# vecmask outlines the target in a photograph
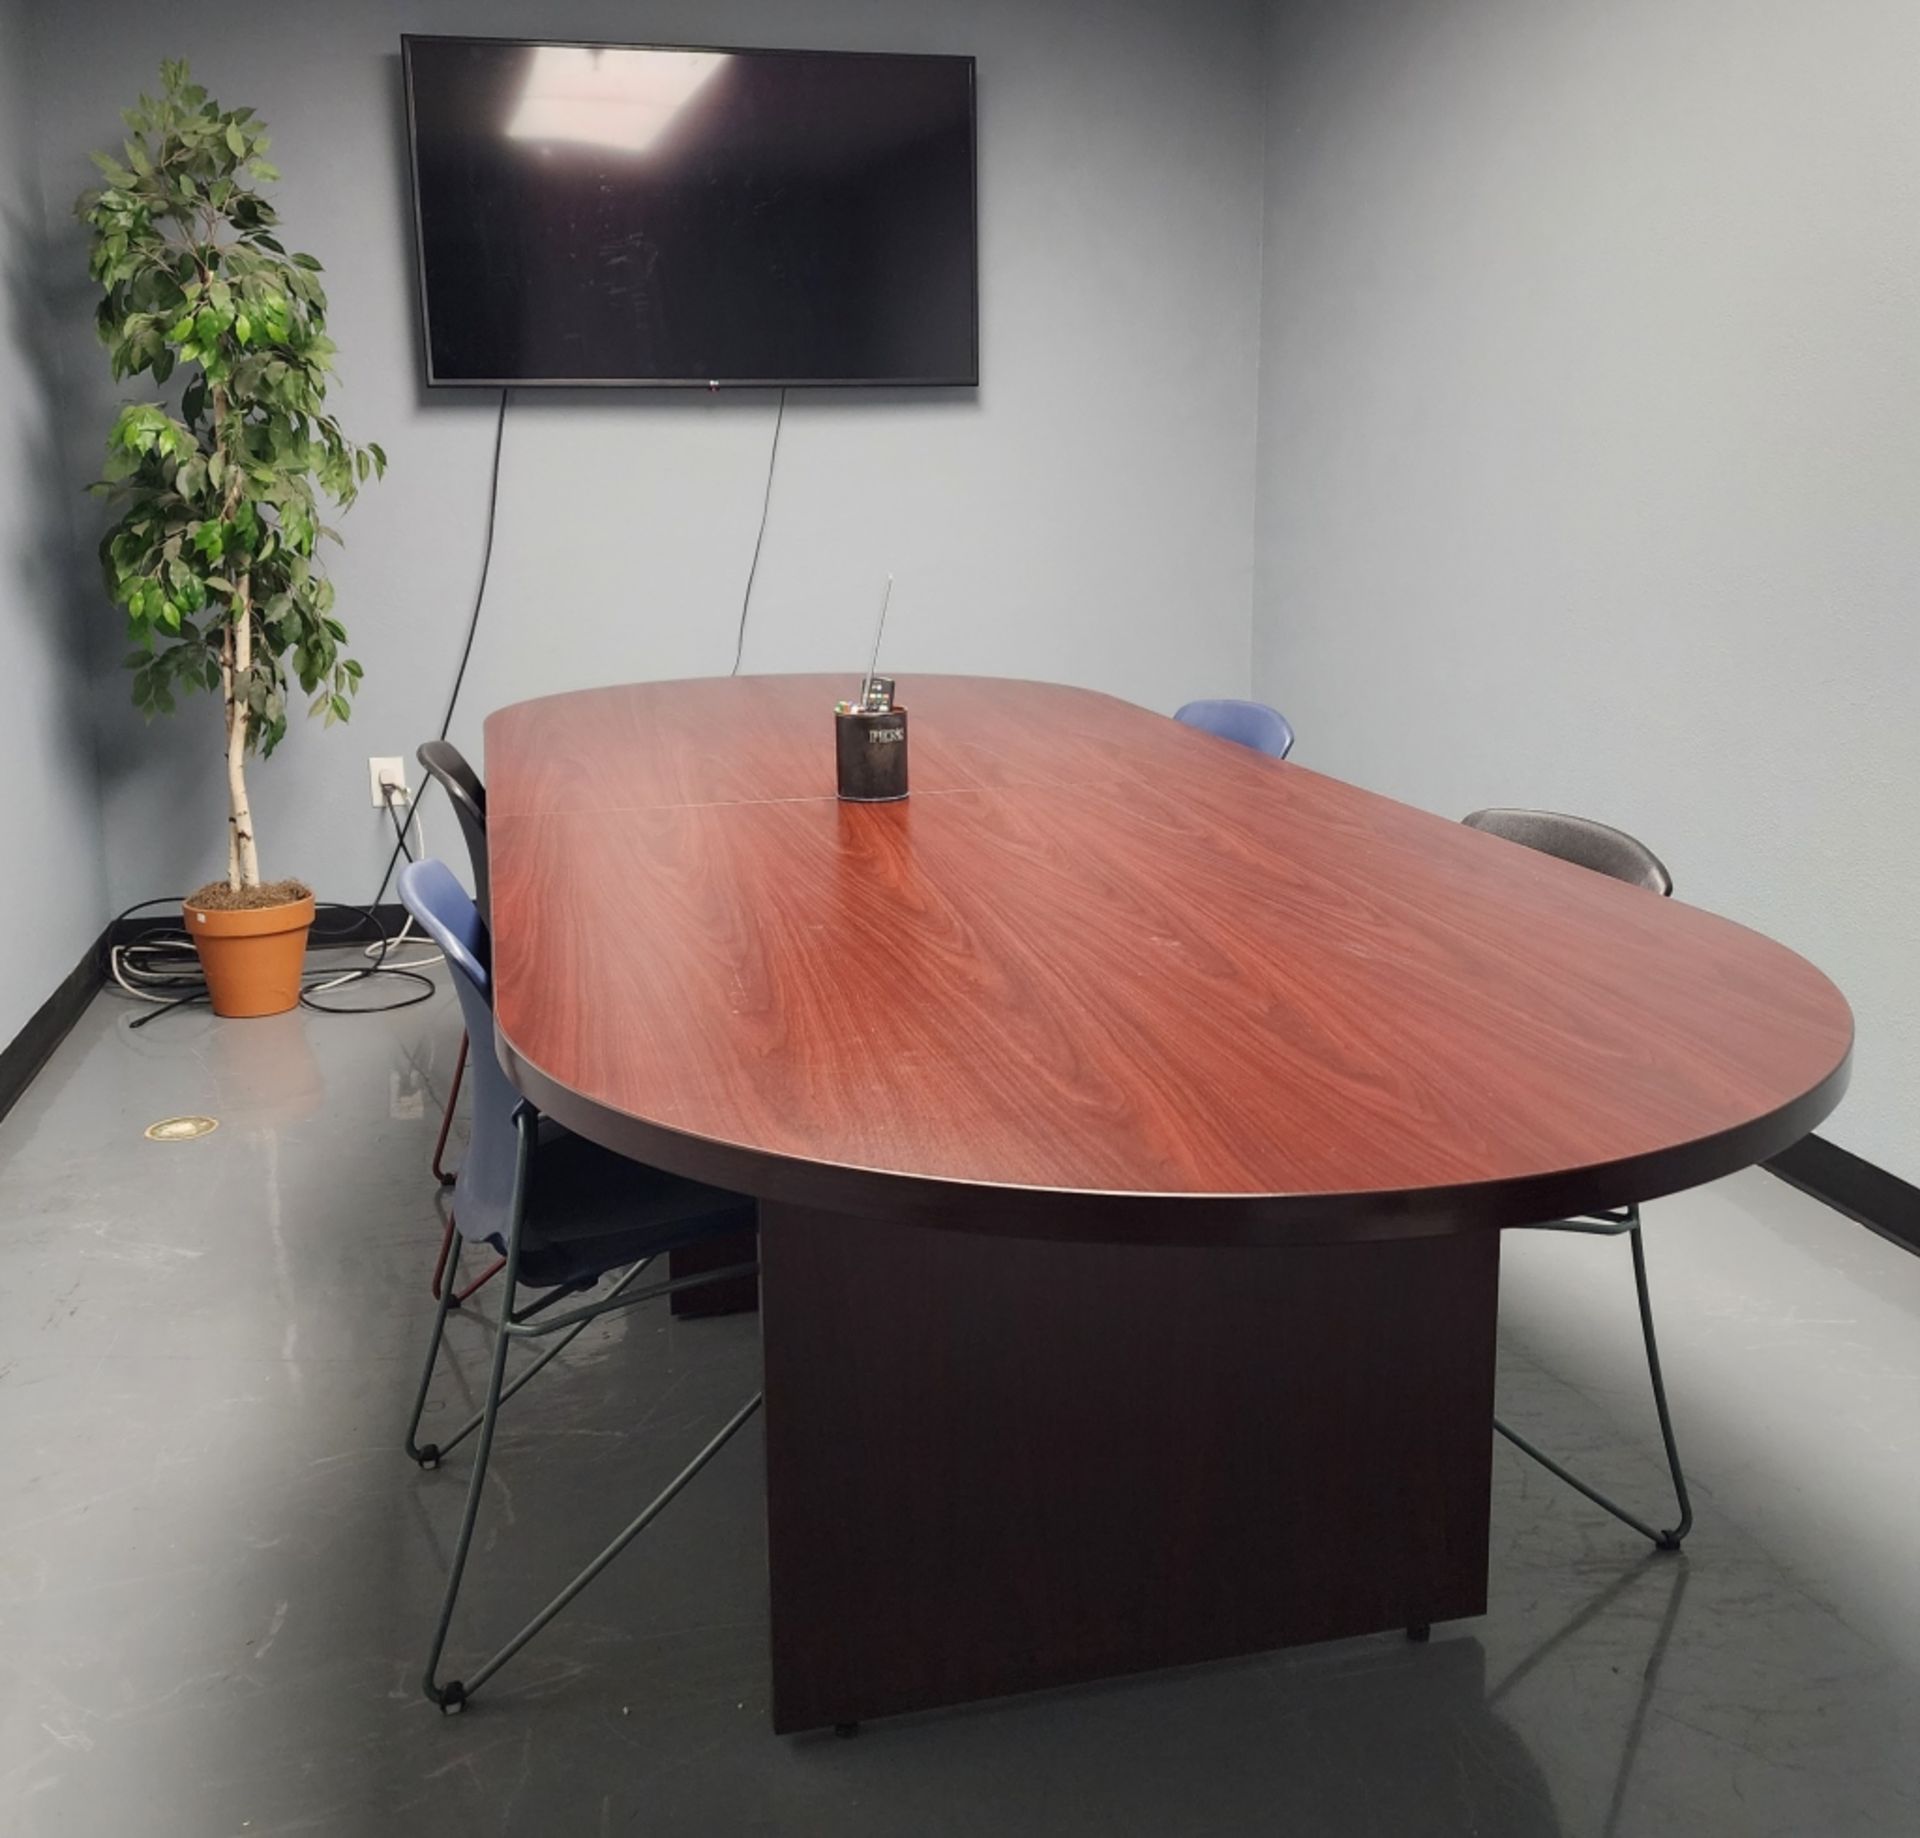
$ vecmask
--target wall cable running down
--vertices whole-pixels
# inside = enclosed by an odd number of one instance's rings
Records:
[[[766,531],[788,392],[783,386],[779,393],[768,458],[761,510],[743,595],[733,660],[729,675],[737,677],[741,668],[749,613]]]
[[[457,667],[436,739],[447,739],[471,660],[494,557],[505,428],[511,392],[510,386],[501,388],[493,439],[480,570]],[[419,807],[417,798],[410,806],[406,821],[397,825],[397,838],[371,905],[376,910],[383,901],[402,856],[408,853],[408,834],[415,824]]]

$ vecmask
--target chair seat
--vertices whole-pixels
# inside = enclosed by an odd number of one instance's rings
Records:
[[[533,1287],[583,1286],[645,1257],[711,1238],[756,1230],[756,1203],[750,1198],[638,1163],[571,1133],[546,1134],[544,1129],[531,1172],[520,1279]],[[504,1253],[503,1237],[489,1240]]]

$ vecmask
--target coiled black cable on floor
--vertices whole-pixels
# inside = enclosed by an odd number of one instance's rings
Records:
[[[438,956],[398,965],[387,960],[405,936],[389,934],[375,907],[316,900],[316,922],[322,913],[350,913],[360,922],[330,934],[316,929],[309,937],[309,950],[364,942],[369,929],[375,936],[366,946],[371,962],[347,969],[311,963],[303,968],[300,1005],[319,1013],[342,1015],[392,1012],[427,1001],[437,988],[424,969]],[[114,983],[129,995],[154,1005],[129,1025],[137,1029],[175,1010],[205,1003],[210,999],[193,940],[185,930],[160,927],[131,942],[109,944],[109,972]],[[315,997],[378,978],[397,979],[419,986],[391,1001],[338,1004],[319,1001]],[[180,907],[181,896],[166,896],[138,903],[118,915],[108,935],[116,938],[124,922],[154,907]],[[397,833],[397,852],[413,858],[390,797],[385,807]]]
[[[300,1005],[319,1013],[344,1015],[390,1012],[427,1001],[437,987],[422,967],[387,962],[399,940],[387,932],[376,909],[338,902],[316,902],[316,913],[351,913],[359,923],[329,938],[323,934],[310,938],[310,950],[361,941],[369,929],[375,934],[367,964],[347,967],[310,963],[303,968]],[[159,927],[132,941],[110,946],[110,973],[115,984],[127,994],[154,1006],[129,1024],[138,1029],[170,1012],[207,1003],[209,996],[193,941],[184,928]],[[316,1000],[318,996],[379,978],[396,979],[418,986],[392,1000],[340,1004]],[[180,905],[180,897],[171,896],[139,903],[119,915],[114,927],[150,908]]]

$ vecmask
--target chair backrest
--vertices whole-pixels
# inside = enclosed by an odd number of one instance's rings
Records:
[[[1278,710],[1257,701],[1229,699],[1205,699],[1188,702],[1175,712],[1174,720],[1276,759],[1286,759],[1296,739],[1290,724]]]
[[[1648,847],[1629,834],[1587,818],[1548,811],[1512,808],[1493,808],[1476,811],[1464,819],[1466,825],[1637,886],[1671,896],[1673,883],[1666,867]]]
[[[402,867],[397,892],[407,909],[432,938],[445,957],[470,1040],[466,1086],[471,1098],[472,1135],[456,1179],[453,1205],[456,1223],[463,1236],[474,1241],[502,1237],[508,1226],[516,1151],[513,1111],[520,1100],[500,1064],[495,1048],[489,969],[478,948],[487,937],[475,904],[444,862],[428,858]]]
[[[417,757],[423,769],[442,787],[458,819],[468,852],[476,891],[476,902],[484,925],[491,927],[489,862],[486,815],[486,796],[483,783],[459,750],[446,740],[430,740],[417,748]]]

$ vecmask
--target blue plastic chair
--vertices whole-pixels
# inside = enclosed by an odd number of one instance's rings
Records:
[[[681,1246],[756,1229],[753,1200],[634,1162],[544,1121],[510,1084],[495,1053],[485,929],[477,908],[445,864],[428,859],[402,869],[399,897],[444,954],[475,1050],[470,1061],[473,1137],[454,1186],[453,1217],[457,1232],[405,1441],[407,1454],[428,1470],[477,1429],[478,1440],[465,1511],[422,1684],[426,1695],[448,1712],[456,1710],[637,1535],[760,1406],[756,1394],[619,1537],[465,1682],[436,1679],[469,1553],[500,1407],[596,1318],[683,1288],[743,1275],[756,1265],[735,1265],[643,1289],[630,1287],[656,1256]],[[456,1291],[459,1250],[471,1242],[491,1245],[505,1260],[490,1372],[483,1407],[444,1443],[418,1444],[419,1427]],[[561,1336],[509,1384],[504,1381],[507,1350],[513,1339]],[[548,1314],[553,1304],[590,1289],[618,1270],[623,1272],[611,1288],[581,1306]],[[547,1292],[523,1308],[518,1301],[523,1284]]]
[[[1254,701],[1222,698],[1190,701],[1175,712],[1175,721],[1243,746],[1271,758],[1285,760],[1294,745],[1295,733],[1284,715],[1268,705]]]

